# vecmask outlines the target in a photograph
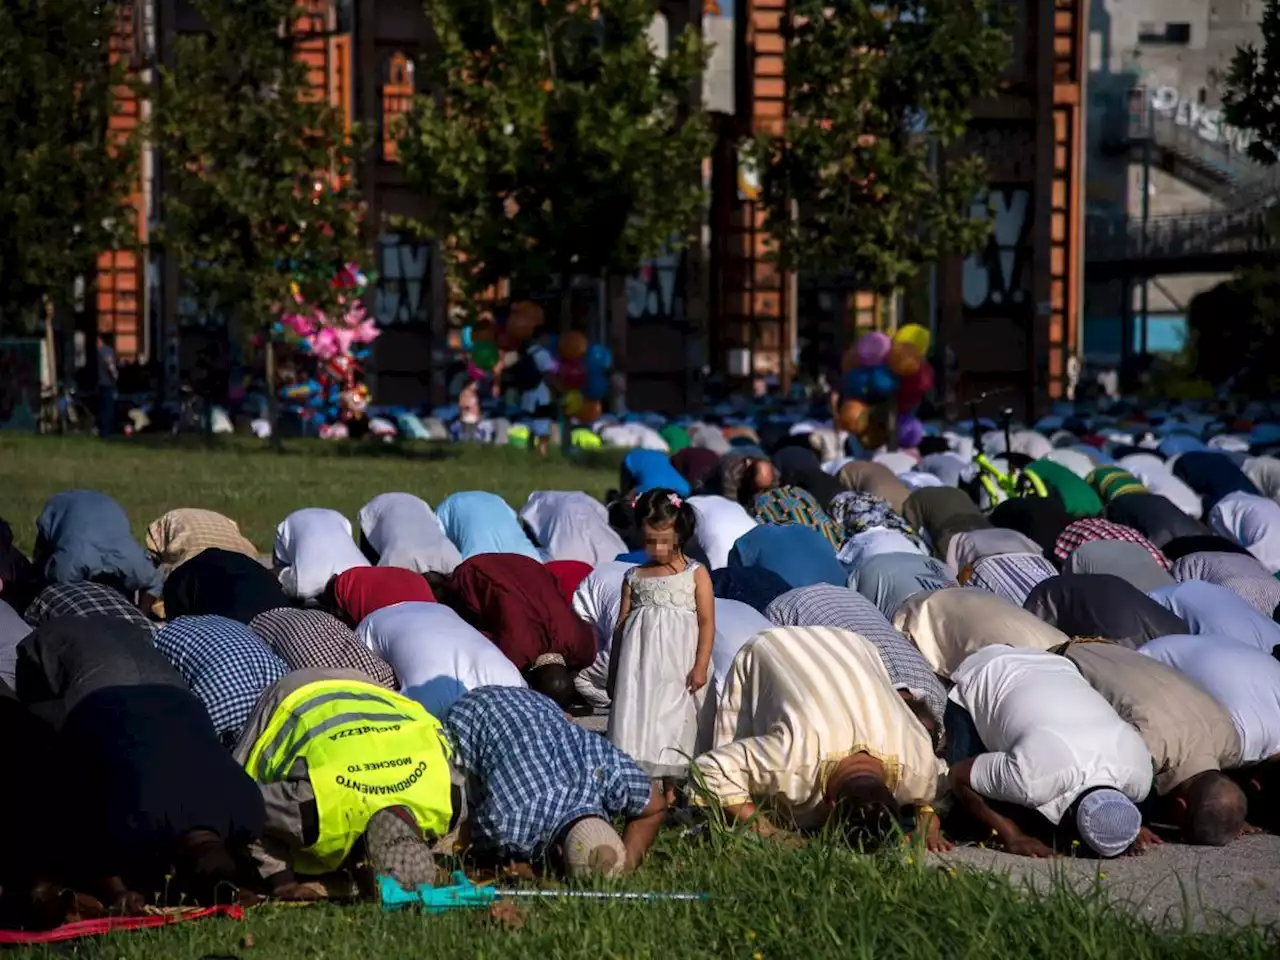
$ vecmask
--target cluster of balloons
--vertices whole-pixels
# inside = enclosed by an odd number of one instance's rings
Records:
[[[381,332],[366,311],[361,300],[371,279],[354,262],[343,266],[331,280],[333,288],[347,291],[337,297],[342,313],[331,316],[305,302],[297,282],[290,283],[294,304],[283,310],[279,320],[272,325],[272,338],[295,347],[299,352],[295,361],[311,373],[311,379],[282,387],[278,393],[287,408],[305,419],[323,424],[335,422],[353,410],[352,399],[368,405],[368,389],[359,379],[363,363],[371,354],[370,345]]]
[[[930,331],[918,324],[907,324],[891,336],[878,330],[866,333],[844,355],[839,427],[855,435],[867,449],[884,445],[888,438],[888,403],[892,401],[897,411],[897,442],[900,447],[916,447],[924,436],[923,425],[914,413],[926,393],[934,386],[934,370],[926,358],[931,341]]]
[[[559,395],[565,415],[589,424],[603,414],[602,402],[609,390],[609,372],[613,363],[611,351],[604,344],[591,343],[584,332],[572,330],[552,339],[547,348],[554,354],[551,362],[543,371]],[[503,330],[488,322],[465,327],[461,336],[461,345],[469,354],[469,373],[474,380],[497,367],[503,348],[518,350],[546,323],[542,307],[530,301],[521,301],[512,305]]]

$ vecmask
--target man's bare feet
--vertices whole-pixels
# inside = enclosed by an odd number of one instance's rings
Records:
[[[323,884],[316,882],[295,882],[284,884],[273,891],[274,898],[281,901],[290,902],[317,902],[326,899],[327,894]]]

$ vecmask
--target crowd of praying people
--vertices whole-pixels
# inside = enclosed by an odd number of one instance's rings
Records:
[[[127,513],[107,495],[83,489],[53,495],[41,510],[30,560],[0,520],[0,754],[11,776],[1,793],[0,926],[34,928],[172,903],[374,897],[381,876],[411,888],[447,875],[442,858],[462,858],[475,869],[607,878],[638,868],[662,827],[710,808],[764,837],[810,834],[865,850],[913,837],[933,852],[980,840],[1029,857],[1131,855],[1165,841],[1221,846],[1248,832],[1280,829],[1280,622],[1280,461],[1214,449],[1116,448],[1067,431],[1004,453],[1040,475],[1050,495],[987,502],[970,469],[974,438],[928,437],[918,450],[850,460],[823,431],[797,430],[767,439],[738,427],[733,440],[717,430],[673,453],[635,448],[605,503],[579,491],[535,491],[518,512],[490,491],[457,491],[433,507],[413,493],[381,493],[350,519],[333,509],[306,506],[284,517],[265,556],[227,516],[194,507],[165,512],[135,541]],[[578,721],[607,713],[603,734]]]

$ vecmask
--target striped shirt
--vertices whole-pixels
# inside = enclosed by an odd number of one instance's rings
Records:
[[[1231,590],[1260,612],[1272,617],[1280,603],[1280,582],[1268,572],[1256,558],[1240,554],[1209,552],[1196,552],[1183,557],[1174,563],[1172,570],[1173,578],[1180,582],[1200,580],[1219,585]]]
[[[918,650],[897,631],[871,601],[849,588],[820,584],[791,590],[775,599],[765,610],[765,616],[777,627],[825,627],[854,633],[871,642],[879,654],[895,689],[908,691],[925,703],[936,720],[942,724],[946,706],[946,693],[941,683]]]
[[[801,827],[820,827],[831,811],[823,796],[828,776],[839,762],[854,753],[867,753],[884,763],[888,787],[902,805],[927,803],[935,797],[946,766],[934,755],[929,734],[894,689],[880,656],[869,641],[846,631],[818,627],[776,629],[760,634],[743,647],[733,663],[716,716],[713,749],[693,761],[709,795],[726,807],[753,801],[775,803]]]
[[[1023,553],[989,556],[978,560],[961,572],[960,579],[962,584],[983,589],[1007,599],[1019,606],[1023,605],[1031,591],[1037,584],[1058,574],[1053,565],[1040,554]]]
[[[1135,493],[1145,493],[1148,489],[1136,476],[1120,467],[1109,465],[1104,465],[1096,468],[1086,477],[1086,481],[1106,504],[1119,496]]]

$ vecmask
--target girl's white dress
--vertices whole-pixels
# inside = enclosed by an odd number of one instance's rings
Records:
[[[690,760],[707,748],[714,704],[707,695],[709,684],[692,696],[686,689],[687,677],[695,662],[698,642],[698,627],[695,597],[695,561],[689,561],[687,569],[677,575],[645,577],[636,575],[637,568],[630,569],[625,577],[631,588],[631,607],[621,640],[611,655],[619,657],[614,698],[607,731],[609,740],[634,759],[651,778],[687,778]]]

